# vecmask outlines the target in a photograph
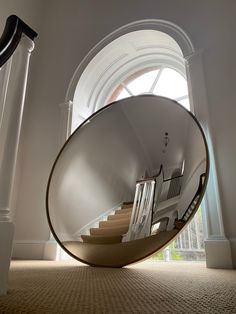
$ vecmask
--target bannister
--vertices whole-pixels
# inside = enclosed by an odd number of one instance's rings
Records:
[[[136,187],[134,200],[132,212],[130,222],[129,229],[126,235],[124,236],[123,241],[128,241],[137,239],[145,237],[150,235],[152,217],[153,215],[153,211],[154,197],[156,185],[157,178],[161,176],[162,172],[162,164],[159,171],[157,175],[140,180],[136,181]]]
[[[0,68],[4,65],[11,56],[13,54],[19,43],[23,34],[24,34],[32,40],[33,40],[37,37],[37,33],[26,24],[18,17],[16,15],[12,15],[7,18],[7,19],[3,33],[0,39]]]
[[[173,177],[166,179],[164,179],[163,182],[166,182],[171,181],[175,179],[182,178],[183,176],[184,175],[180,175],[178,176]]]
[[[18,151],[26,89],[30,55],[34,48],[34,44],[33,39],[38,35],[34,31],[15,15],[11,15],[7,20],[3,34],[0,40],[0,254],[1,258],[0,273],[0,294],[6,294],[7,290],[8,271],[10,263],[13,244],[14,226],[12,219],[17,193],[17,187],[16,172],[18,161]]]
[[[199,200],[199,198],[201,194],[203,184],[203,180],[205,180],[205,173],[201,174],[200,176],[198,188],[189,206],[185,212],[184,213],[181,219],[176,221],[176,225],[178,225],[178,222],[182,227],[181,223],[186,223],[186,222],[192,213],[196,208],[196,206]]]

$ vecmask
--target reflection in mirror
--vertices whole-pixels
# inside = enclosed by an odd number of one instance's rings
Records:
[[[142,259],[163,247],[183,228],[196,211],[201,201],[208,177],[208,155],[204,135],[197,121],[189,112],[172,100],[163,97],[143,95],[118,101],[104,108],[92,116],[82,125],[75,132],[66,143],[55,161],[49,180],[47,194],[47,211],[49,223],[52,231],[59,244],[72,256],[86,263],[93,265],[119,267]]]

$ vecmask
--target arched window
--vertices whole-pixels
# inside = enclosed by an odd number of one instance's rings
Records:
[[[94,112],[112,101],[120,99],[127,96],[143,93],[150,93],[165,96],[177,100],[189,109],[193,109],[189,103],[188,88],[186,78],[185,60],[182,50],[175,40],[169,34],[153,29],[142,29],[128,32],[112,40],[107,38],[107,44],[102,49],[98,49],[97,53],[91,52],[91,60],[85,65],[85,60],[81,63],[72,80],[67,97],[73,100],[73,107],[71,127],[73,131],[85,119]],[[70,90],[74,91],[74,95],[69,95]],[[142,81],[142,89],[140,90],[140,81]],[[76,78],[77,82],[75,87]]]
[[[132,96],[143,94],[152,94],[167,97],[173,99],[183,105],[186,109],[190,110],[187,82],[184,76],[175,70],[171,68],[161,65],[157,67],[149,67],[138,71],[130,75],[114,89],[108,101],[108,103]]]

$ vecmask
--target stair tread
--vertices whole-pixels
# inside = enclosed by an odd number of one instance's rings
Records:
[[[123,203],[121,207],[122,209],[131,208],[133,207],[133,203]]]
[[[110,215],[106,218],[109,220],[114,220],[118,219],[116,220],[120,219],[129,218],[131,217],[131,211],[130,213],[119,214],[111,215]]]
[[[120,219],[116,220],[112,220],[104,221],[99,222],[99,228],[106,228],[108,227],[125,225],[129,226],[130,220],[129,216],[128,218]]]
[[[90,234],[92,235],[96,235],[113,236],[117,236],[122,235],[126,233],[127,233],[128,229],[129,226],[127,225],[123,226],[116,226],[108,228],[91,228],[90,230]]]
[[[116,214],[120,214],[118,215],[126,213],[131,213],[132,211],[132,207],[129,208],[121,209],[116,210],[115,213]]]

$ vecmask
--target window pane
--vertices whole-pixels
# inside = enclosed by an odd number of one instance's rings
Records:
[[[179,101],[177,101],[187,109],[190,110],[189,98],[188,97]]]
[[[125,98],[130,97],[130,94],[123,88],[115,100],[120,100]]]
[[[188,95],[187,83],[183,76],[174,70],[169,68],[165,68],[162,73],[158,82],[153,92],[154,94],[174,99],[180,97],[184,95]]]
[[[154,81],[159,71],[160,70],[154,70],[143,74],[140,76],[136,78],[129,83],[127,85],[128,89],[130,90],[133,95],[136,95],[149,92]]]

